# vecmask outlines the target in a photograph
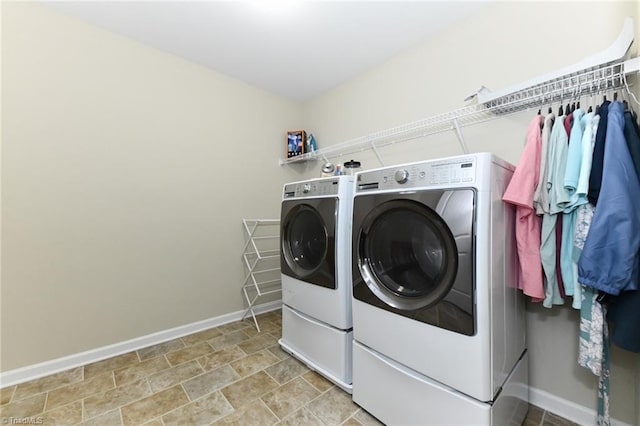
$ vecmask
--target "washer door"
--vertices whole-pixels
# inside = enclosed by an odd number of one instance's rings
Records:
[[[322,200],[312,200],[283,202],[282,209],[281,236],[281,267],[282,273],[315,285],[330,288],[335,288],[335,249],[335,210],[337,206],[337,200],[329,199]]]
[[[475,314],[474,246],[475,190],[466,188],[452,190],[434,190],[400,193],[387,193],[356,196],[354,200],[353,245],[353,298],[381,309],[418,321],[463,334],[474,335],[476,328]]]
[[[413,310],[431,306],[443,299],[449,292],[454,283],[458,266],[457,247],[453,236],[443,219],[433,210],[420,203],[409,200],[396,200],[386,202],[377,207],[365,218],[361,230],[358,251],[358,265],[365,283],[374,294],[388,305],[403,310]]]

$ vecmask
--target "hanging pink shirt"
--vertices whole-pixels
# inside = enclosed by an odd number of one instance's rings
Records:
[[[516,205],[516,221],[515,232],[519,261],[518,286],[527,295],[537,302],[543,300],[545,296],[543,280],[543,274],[540,251],[541,239],[541,217],[536,215],[533,200],[534,193],[539,180],[541,148],[541,130],[545,119],[540,115],[536,115],[528,127],[525,147],[516,169],[503,197],[503,201]]]

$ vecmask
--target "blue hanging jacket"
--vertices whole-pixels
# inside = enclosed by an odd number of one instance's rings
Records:
[[[616,296],[622,291],[638,289],[638,270],[640,246],[640,209],[638,205],[640,198],[640,182],[635,170],[624,135],[624,109],[621,102],[614,102],[609,105],[602,183],[597,206],[578,266],[578,282]]]

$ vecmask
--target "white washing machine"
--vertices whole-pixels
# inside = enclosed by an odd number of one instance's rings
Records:
[[[513,166],[489,153],[482,153],[402,165],[358,173],[354,195],[352,244],[354,345],[353,374],[353,400],[386,424],[417,425],[520,425],[526,414],[528,403],[528,366],[526,352],[524,298],[517,288],[517,264],[514,231],[515,210],[500,200],[514,171]]]
[[[351,244],[351,221],[354,176],[338,176],[285,184],[281,212],[281,265],[283,310],[281,347],[345,390],[351,392],[352,375]]]

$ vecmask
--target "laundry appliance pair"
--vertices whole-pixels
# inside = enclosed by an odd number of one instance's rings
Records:
[[[488,153],[480,153],[390,167],[357,173],[346,209],[351,213],[346,224],[339,208],[342,198],[334,196],[333,217],[327,206],[326,216],[338,219],[339,227],[300,226],[298,239],[294,238],[292,223],[289,218],[294,208],[300,210],[309,222],[325,215],[307,199],[287,200],[287,189],[295,194],[327,185],[320,180],[286,186],[282,212],[283,334],[281,345],[323,375],[326,365],[313,363],[313,349],[322,353],[332,350],[325,337],[327,324],[293,304],[293,299],[306,299],[309,307],[327,314],[333,301],[324,305],[318,294],[305,290],[314,286],[325,291],[332,289],[318,285],[321,267],[316,270],[316,278],[305,280],[291,276],[290,265],[309,259],[307,254],[295,256],[297,246],[334,259],[334,275],[349,280],[340,297],[350,296],[344,312],[352,312],[352,329],[342,329],[344,340],[336,347],[352,375],[339,377],[352,382],[353,400],[385,424],[420,425],[497,425],[520,424],[526,415],[528,398],[528,366],[525,338],[524,300],[517,287],[517,263],[514,232],[515,211],[500,199],[514,171],[513,166]],[[303,233],[325,238],[330,249],[312,250],[318,243],[303,237]],[[318,329],[297,327],[302,317]],[[334,295],[343,282],[338,278]],[[339,384],[335,376],[324,375]],[[301,333],[292,333],[291,328],[300,329]]]

